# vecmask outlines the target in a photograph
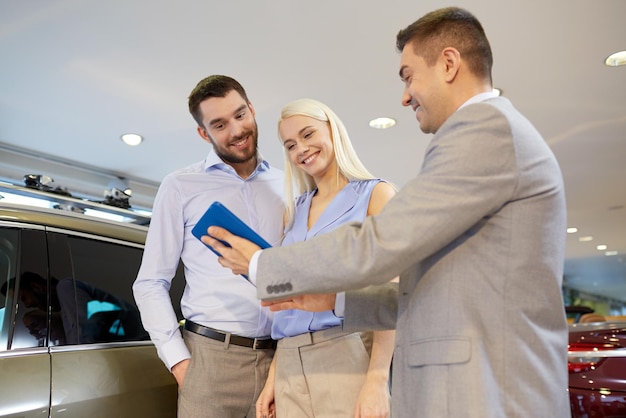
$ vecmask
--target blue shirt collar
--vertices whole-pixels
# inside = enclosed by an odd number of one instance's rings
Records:
[[[215,152],[212,147],[205,160],[204,169],[205,171],[209,171],[211,169],[217,169],[228,172],[234,172],[234,169],[229,165],[224,162]],[[269,169],[269,163],[263,158],[261,154],[257,150],[257,166],[253,172],[250,177],[252,177],[256,172],[265,171]]]

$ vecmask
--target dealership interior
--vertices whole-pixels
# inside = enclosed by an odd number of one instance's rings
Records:
[[[246,2],[189,0],[183,2],[58,0],[0,0],[0,213],[0,417],[170,417],[176,415],[179,387],[175,377],[162,362],[139,317],[133,293],[157,190],[167,174],[205,159],[212,145],[200,135],[188,108],[188,95],[200,80],[214,73],[235,77],[245,89],[259,130],[258,151],[273,167],[285,168],[284,146],[276,133],[281,107],[297,98],[314,98],[330,106],[346,126],[357,154],[370,172],[400,189],[419,173],[432,135],[421,132],[416,110],[401,101],[405,85],[399,76],[400,55],[396,48],[397,32],[428,12],[447,5],[438,0],[388,0],[384,2],[280,0]],[[492,81],[495,94],[508,98],[542,135],[560,165],[567,206],[562,294],[568,321],[568,394],[573,418],[626,417],[626,26],[626,0],[457,0],[453,5],[468,9],[481,21],[493,53]],[[176,317],[170,315],[172,330],[187,329],[180,302],[185,286],[183,263],[179,262],[168,290]],[[523,397],[533,399],[542,386],[517,384]],[[92,298],[85,304],[80,291],[92,287],[109,298]],[[523,340],[523,344],[508,344],[511,353],[533,346],[536,341]],[[561,315],[559,302],[541,304]],[[544,367],[545,356],[534,356],[531,363]],[[231,334],[218,332],[222,342],[229,346]],[[526,304],[533,310],[542,295]],[[76,318],[75,325],[57,322]]]
[[[201,1],[155,6],[145,0],[122,4],[64,0],[60,2],[42,2],[34,9],[29,2],[4,2],[0,7],[0,51],[6,64],[0,68],[0,181],[23,187],[27,175],[49,176],[52,186],[68,190],[76,199],[105,200],[112,190],[131,190],[130,209],[148,217],[157,186],[167,173],[203,158],[210,146],[199,137],[186,107],[186,97],[198,80],[211,73],[229,73],[243,83],[255,108],[260,132],[260,151],[273,165],[283,167],[283,155],[276,139],[276,120],[281,105],[297,97],[313,97],[329,103],[346,123],[358,153],[371,171],[400,187],[418,173],[428,136],[420,132],[411,112],[399,105],[402,86],[397,77],[398,54],[394,44],[396,31],[427,11],[441,6],[437,1],[390,0],[384,7],[359,2],[356,16],[350,1],[333,4],[331,14],[315,3],[287,1],[221,4],[213,7]],[[562,166],[568,204],[568,226],[563,293],[566,305],[585,305],[604,316],[626,316],[626,156],[626,65],[610,55],[626,50],[625,2],[621,0],[589,1],[518,1],[507,4],[493,0],[479,3],[468,1],[456,2],[476,14],[483,23],[494,52],[494,85],[525,114],[544,136]],[[393,118],[395,127],[376,129],[367,124],[376,117]],[[140,144],[129,147],[119,138],[126,133],[141,135]]]

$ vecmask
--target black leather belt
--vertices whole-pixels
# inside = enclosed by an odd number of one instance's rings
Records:
[[[240,346],[247,347],[254,349],[272,349],[276,348],[276,341],[271,339],[261,339],[244,337],[215,330],[185,319],[184,329],[199,335],[222,342],[226,342],[228,337],[228,343]]]

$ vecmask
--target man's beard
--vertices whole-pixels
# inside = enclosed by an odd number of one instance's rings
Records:
[[[257,153],[258,143],[258,131],[256,128],[256,122],[254,131],[248,131],[244,134],[237,138],[235,138],[230,142],[239,140],[249,135],[253,145],[253,146],[250,152],[246,152],[243,156],[234,152],[230,152],[227,147],[217,146],[213,140],[211,141],[215,152],[224,162],[232,164],[239,164],[247,162],[256,157]]]

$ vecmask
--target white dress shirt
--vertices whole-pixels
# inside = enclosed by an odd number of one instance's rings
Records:
[[[261,307],[256,295],[256,288],[242,277],[219,265],[216,255],[190,233],[199,219],[214,201],[220,201],[269,242],[272,246],[280,245],[283,228],[283,171],[270,167],[259,154],[257,169],[246,180],[239,177],[233,168],[222,161],[212,150],[205,160],[176,171],[165,177],[156,196],[141,267],[133,288],[144,326],[155,345],[160,357],[169,368],[190,356],[179,330],[179,325],[168,293],[180,259],[184,265],[186,284],[181,303],[182,314],[186,319],[218,330],[252,338],[261,338],[270,336],[271,312]]]

